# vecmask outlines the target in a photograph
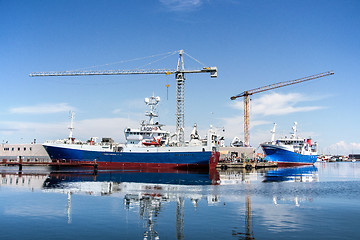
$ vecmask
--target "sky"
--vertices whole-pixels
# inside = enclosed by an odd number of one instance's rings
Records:
[[[138,127],[146,112],[145,97],[160,96],[159,112],[160,120],[172,132],[175,128],[175,105],[175,75],[147,75],[59,77],[28,77],[33,72],[89,70],[175,69],[178,61],[178,50],[184,50],[185,69],[200,69],[205,66],[217,66],[218,78],[212,78],[206,73],[185,75],[185,140],[196,122],[202,138],[211,124],[230,144],[235,135],[243,140],[243,98],[231,101],[230,97],[244,91],[283,81],[292,80],[332,70],[334,75],[252,95],[250,103],[250,144],[260,151],[259,144],[270,140],[273,123],[277,123],[276,138],[291,134],[293,122],[298,122],[298,135],[305,138],[310,137],[319,144],[319,152],[326,154],[343,154],[360,153],[359,102],[360,77],[357,71],[360,65],[360,3],[356,0],[273,0],[135,0],[129,1],[55,0],[51,1],[39,0],[26,1],[14,0],[0,0],[0,77],[1,85],[0,118],[0,143],[27,143],[66,138],[70,124],[69,111],[75,111],[74,128],[74,137],[84,140],[94,137],[110,137],[119,142],[124,142],[124,128],[129,127]]]

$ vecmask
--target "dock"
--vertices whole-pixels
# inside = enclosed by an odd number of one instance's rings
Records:
[[[219,162],[216,167],[216,168],[221,170],[232,169],[238,169],[240,168],[249,170],[253,169],[268,168],[277,168],[278,166],[278,164],[274,162],[259,162],[253,161],[247,162],[243,161],[245,162]]]
[[[64,161],[58,161],[44,162],[24,161],[20,158],[20,160],[18,161],[8,161],[4,160],[0,162],[0,166],[18,166],[20,172],[21,171],[22,171],[23,166],[47,166],[54,167],[58,170],[62,167],[88,167],[93,169],[95,174],[97,173],[98,169],[98,164],[96,160],[92,162]]]

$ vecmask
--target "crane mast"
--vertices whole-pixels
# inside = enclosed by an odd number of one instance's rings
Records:
[[[229,99],[234,100],[240,97],[244,97],[244,138],[245,146],[248,147],[250,146],[250,142],[249,115],[249,96],[258,93],[278,88],[295,84],[315,79],[327,76],[332,75],[335,73],[331,71],[327,72],[321,73],[302,78],[294,80],[287,81],[276,83],[246,91],[245,91],[240,94],[230,97],[232,98]]]
[[[78,76],[101,75],[122,75],[145,74],[175,74],[176,86],[176,131],[179,144],[182,145],[184,142],[184,103],[185,99],[184,95],[185,73],[210,73],[211,78],[217,77],[217,67],[205,67],[201,69],[190,70],[186,70],[184,66],[184,61],[183,57],[184,51],[179,49],[179,57],[176,71],[173,69],[162,69],[140,70],[107,70],[99,71],[95,70],[91,71],[67,71],[45,72],[36,72],[28,74],[31,77],[60,76]]]

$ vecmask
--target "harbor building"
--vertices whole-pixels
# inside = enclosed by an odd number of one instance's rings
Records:
[[[0,149],[0,161],[3,162],[16,162],[20,160],[20,157],[23,161],[30,162],[51,162],[50,158],[46,151],[42,145],[43,144],[14,144],[2,143]]]

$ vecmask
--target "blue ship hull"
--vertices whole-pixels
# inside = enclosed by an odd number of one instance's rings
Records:
[[[219,154],[214,152],[209,151],[187,152],[117,152],[95,151],[83,150],[44,145],[44,147],[53,161],[62,161],[81,162],[83,163],[96,161],[99,167],[112,168],[127,168],[131,169],[148,168],[179,168],[184,167],[189,168],[198,167],[200,168],[212,166],[216,166],[218,160]]]
[[[282,148],[275,145],[266,144],[262,144],[261,146],[263,150],[266,155],[265,160],[273,162],[277,162],[280,165],[310,165],[314,164],[317,160],[317,155],[305,155],[297,153],[283,149]]]

